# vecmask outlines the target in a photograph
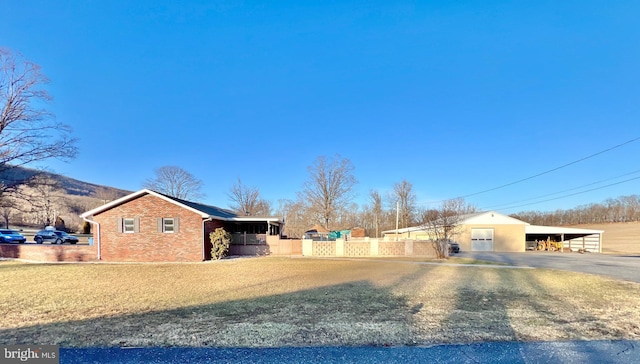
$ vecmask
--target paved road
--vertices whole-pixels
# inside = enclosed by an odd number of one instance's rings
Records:
[[[291,348],[264,348],[260,349],[240,348],[162,348],[128,349],[114,348],[60,349],[60,363],[157,363],[296,363],[425,363],[429,362],[440,363],[616,363],[623,364],[640,362],[640,341],[613,341],[543,342],[532,343],[502,342],[463,345],[440,345],[429,347],[313,347]]]
[[[583,254],[575,253],[543,252],[505,253],[475,252],[462,252],[456,256],[496,262],[502,262],[519,266],[525,266],[539,268],[548,268],[594,274],[640,283],[640,256],[622,256],[593,253],[587,253]]]

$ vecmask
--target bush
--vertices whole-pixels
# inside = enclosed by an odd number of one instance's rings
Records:
[[[212,244],[211,254],[214,259],[220,259],[225,256],[228,252],[231,240],[231,234],[227,232],[222,228],[216,228],[215,231],[210,233],[210,240]]]
[[[84,221],[82,225],[81,230],[82,234],[90,234],[91,232],[91,226],[89,222],[85,221]]]

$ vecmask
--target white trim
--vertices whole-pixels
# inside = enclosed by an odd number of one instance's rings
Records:
[[[121,204],[128,202],[144,195],[149,194],[162,199],[166,201],[189,210],[198,214],[205,218],[209,217],[209,215],[204,213],[203,212],[180,203],[170,198],[151,190],[147,189],[143,189],[108,203],[86,212],[80,215],[82,218],[94,215],[103,212]]]
[[[482,224],[483,225],[504,225],[508,224],[521,225],[525,225],[529,226],[530,224],[503,214],[498,213],[494,211],[486,211],[488,212],[473,213],[460,216],[460,220],[456,225]],[[429,227],[425,226],[413,226],[411,227],[382,231],[382,234],[392,234],[397,232],[399,234],[429,230]]]
[[[547,226],[533,225],[529,225],[525,227],[525,233],[528,234],[590,234],[602,234],[605,230],[600,230],[584,229],[563,227]]]
[[[97,260],[101,260],[101,237],[100,224],[97,222],[89,219],[83,216],[81,216],[82,219],[87,222],[96,226],[96,231],[94,235],[94,236],[98,237],[97,238],[95,242],[97,247]]]
[[[79,217],[84,218],[98,214],[147,194],[151,195],[198,214],[204,219],[211,218],[218,220],[225,221],[248,222],[252,221],[259,222],[277,222],[283,225],[283,223],[279,218],[242,216],[228,218],[217,216],[213,216],[184,204],[166,196],[148,189],[143,189],[133,193],[83,213]]]

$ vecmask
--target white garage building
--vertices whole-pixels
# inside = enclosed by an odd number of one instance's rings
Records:
[[[528,247],[535,246],[535,242],[541,240],[549,240],[563,242],[564,247],[576,251],[583,249],[590,252],[602,252],[602,236],[604,231],[598,230],[533,225],[506,215],[491,211],[462,215],[459,225],[460,229],[455,238],[463,251],[525,252]],[[429,231],[422,226],[415,226],[402,229],[383,231],[385,238],[389,239],[397,237],[407,239],[429,239]]]

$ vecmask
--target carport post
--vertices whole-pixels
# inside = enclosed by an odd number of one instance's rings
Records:
[[[561,233],[561,252],[564,252],[564,233]]]

